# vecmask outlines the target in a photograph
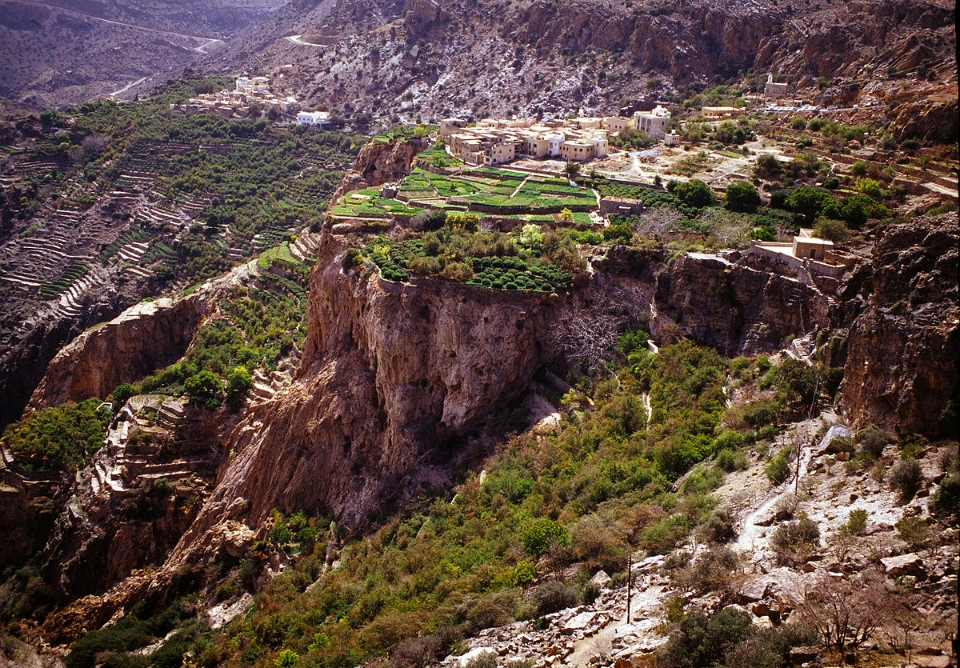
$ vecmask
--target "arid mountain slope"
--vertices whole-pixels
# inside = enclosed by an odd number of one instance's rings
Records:
[[[275,0],[204,0],[184,3],[159,0],[104,2],[93,0],[63,0],[46,3],[27,0],[3,0],[0,4],[0,62],[6,63],[0,70],[0,96],[24,102],[36,108],[59,107],[113,94],[136,82],[159,84],[204,54],[222,45],[222,41],[236,35],[263,20],[282,3]]]
[[[350,116],[356,113],[395,114],[408,121],[449,115],[562,114],[573,111],[612,113],[643,96],[660,97],[691,81],[730,77],[741,71],[774,72],[814,96],[817,76],[835,83],[833,94],[853,99],[860,90],[882,97],[895,94],[902,77],[943,82],[955,81],[953,6],[943,1],[830,3],[785,6],[769,2],[610,3],[587,0],[559,3],[542,0],[519,0],[508,3],[422,0],[363,2],[341,0],[327,17],[308,3],[291,4],[271,25],[269,34],[287,36],[261,51],[246,37],[208,59],[210,67],[274,71],[279,85],[306,98],[308,103]]]

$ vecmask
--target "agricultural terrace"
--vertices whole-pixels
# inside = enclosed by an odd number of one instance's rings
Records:
[[[593,190],[566,179],[491,168],[461,170],[454,174],[440,174],[417,168],[401,182],[395,198],[381,197],[381,191],[369,189],[357,190],[346,194],[330,212],[334,218],[410,218],[430,208],[451,211],[469,211],[525,223],[570,224],[591,225],[590,212],[598,209],[598,198]]]

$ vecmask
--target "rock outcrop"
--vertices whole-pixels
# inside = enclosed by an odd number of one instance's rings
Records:
[[[128,309],[115,319],[86,331],[61,350],[50,363],[46,374],[31,398],[28,411],[92,397],[106,397],[119,384],[134,381],[179,359],[183,354],[201,320],[202,306],[199,298],[193,296],[179,299],[163,298],[138,304]]]
[[[856,318],[850,330],[842,396],[844,409],[859,425],[872,422],[902,433],[919,433],[932,436],[948,432],[956,426],[958,375],[950,372],[960,358],[960,346],[957,269],[958,249],[957,213],[933,218],[923,218],[893,228],[886,232],[874,251],[872,275],[864,291],[867,295],[863,312]]]
[[[351,167],[345,174],[331,201],[335,202],[346,193],[359,188],[371,187],[399,180],[410,173],[412,164],[417,154],[430,146],[428,142],[413,138],[406,139],[393,139],[385,143],[374,141],[366,144]]]

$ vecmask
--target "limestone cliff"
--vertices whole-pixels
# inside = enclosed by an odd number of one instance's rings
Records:
[[[120,384],[135,381],[178,360],[185,352],[198,328],[207,317],[215,314],[219,297],[223,292],[246,280],[255,272],[253,262],[236,267],[225,275],[206,283],[190,295],[141,302],[127,309],[111,321],[90,328],[67,345],[51,360],[43,377],[30,399],[28,410],[36,410],[70,401],[79,401],[91,397],[105,397]]]
[[[436,279],[415,279],[406,285],[383,281],[369,266],[343,270],[342,260],[350,238],[324,232],[309,289],[308,328],[301,364],[291,385],[259,404],[256,400],[238,422],[207,433],[223,457],[210,495],[157,572],[131,576],[102,595],[94,595],[68,606],[46,621],[46,629],[68,639],[85,626],[103,622],[141,596],[169,596],[192,566],[240,553],[268,530],[270,509],[331,513],[348,533],[364,529],[384,511],[428,489],[447,486],[452,465],[466,463],[489,444],[484,433],[526,388],[537,369],[555,358],[550,329],[583,305],[607,304],[633,322],[647,320],[658,342],[686,336],[732,355],[771,352],[810,332],[850,334],[844,409],[853,420],[924,432],[926,416],[942,413],[957,381],[938,371],[939,359],[956,359],[956,279],[947,270],[956,266],[956,214],[936,221],[919,221],[890,233],[873,256],[877,268],[858,267],[834,296],[792,278],[749,266],[734,253],[724,255],[686,254],[672,262],[665,251],[613,247],[593,257],[589,285],[559,295],[489,290]],[[84,560],[70,561],[70,549],[50,551],[77,570]]]

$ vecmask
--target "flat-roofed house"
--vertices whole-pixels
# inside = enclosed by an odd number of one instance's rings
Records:
[[[671,119],[671,113],[665,108],[659,105],[649,112],[636,112],[634,115],[634,127],[644,132],[650,137],[654,139],[663,139]]]

